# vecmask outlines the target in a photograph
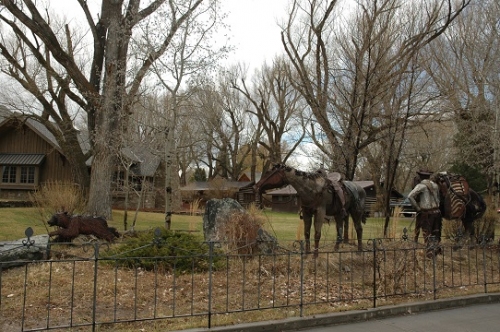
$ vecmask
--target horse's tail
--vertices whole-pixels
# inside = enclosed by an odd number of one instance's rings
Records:
[[[367,217],[365,212],[365,208],[366,192],[362,187],[355,183],[350,181],[344,181],[345,186],[347,189],[351,198],[354,202],[354,206],[356,210],[360,215],[362,224],[366,224],[366,221]]]

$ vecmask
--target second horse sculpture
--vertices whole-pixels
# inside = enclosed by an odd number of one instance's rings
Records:
[[[313,173],[303,172],[282,164],[276,164],[270,171],[263,175],[260,181],[255,184],[255,191],[259,194],[268,189],[279,188],[289,184],[296,190],[300,200],[304,224],[304,235],[306,243],[306,252],[310,253],[310,231],[314,218],[314,243],[315,241],[314,253],[317,257],[323,222],[326,220],[327,215],[335,218],[337,233],[337,240],[334,249],[338,249],[344,225],[344,219],[348,221],[349,216],[344,216],[342,212],[341,201],[337,196],[330,180],[324,172],[320,171]],[[345,202],[344,210],[352,217],[357,236],[358,244],[358,250],[362,251],[362,223],[366,223],[365,209],[365,203],[366,193],[362,187],[350,181],[342,181],[341,184],[344,194]]]
[[[462,176],[458,174],[443,172],[437,173],[437,181],[440,191],[440,208],[443,218],[450,220],[461,220],[464,232],[463,236],[464,240],[469,240],[473,243],[480,241],[476,237],[475,232],[474,221],[482,217],[487,209],[486,204],[481,195],[469,187],[467,180]],[[414,186],[422,179],[429,179],[432,173],[431,171],[418,171],[414,179]],[[418,242],[418,238],[420,230],[417,226],[415,229],[415,242]]]

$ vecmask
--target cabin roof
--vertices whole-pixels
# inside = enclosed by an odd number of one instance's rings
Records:
[[[181,191],[206,191],[218,189],[223,190],[234,189],[238,189],[253,185],[253,182],[243,181],[225,181],[219,185],[215,185],[214,183],[206,181],[195,181],[189,183],[185,186],[180,188]]]
[[[45,158],[45,154],[25,154],[5,153],[0,153],[0,165],[17,165],[15,166],[23,165],[30,166],[39,165],[43,162]]]

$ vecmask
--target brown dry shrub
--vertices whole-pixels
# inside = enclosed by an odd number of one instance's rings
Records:
[[[489,241],[494,239],[495,234],[495,230],[496,224],[499,218],[499,216],[495,208],[488,207],[483,217],[475,221],[474,224],[476,237],[480,240],[484,238]]]
[[[463,236],[464,231],[463,227],[462,222],[461,220],[452,220],[444,219],[443,217],[442,224],[442,233],[446,239],[457,240]]]
[[[30,195],[30,199],[42,217],[45,218],[57,212],[67,212],[71,214],[79,213],[83,212],[86,204],[85,197],[82,188],[78,185],[74,183],[55,181],[47,181]]]
[[[474,221],[475,235],[479,242],[482,238],[489,240],[494,239],[494,235],[495,227],[499,217],[495,209],[493,208],[487,208],[485,214],[480,218]],[[443,226],[442,231],[446,238],[453,240],[459,240],[463,237],[464,231],[463,225],[461,220],[451,220],[443,219]]]
[[[219,238],[224,240],[227,245],[229,251],[236,251],[240,254],[252,254],[256,248],[257,242],[258,232],[263,226],[266,219],[262,212],[253,204],[249,206],[248,210],[240,212],[240,211],[235,212],[225,218],[225,220],[220,220],[220,227],[218,231]]]
[[[192,216],[197,214],[200,212],[201,200],[201,199],[197,198],[199,199],[194,199],[194,200],[190,202],[189,207],[190,211],[189,211]]]

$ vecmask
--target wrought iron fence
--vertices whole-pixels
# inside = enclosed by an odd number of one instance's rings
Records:
[[[468,294],[498,291],[500,284],[500,247],[483,242],[475,246],[458,248],[452,245],[439,245],[440,254],[434,256],[425,245],[403,240],[387,239],[371,239],[366,241],[364,251],[351,250],[354,246],[345,245],[339,252],[326,245],[321,248],[317,258],[304,252],[304,245],[300,240],[289,245],[274,247],[273,253],[241,254],[241,248],[223,251],[224,244],[213,242],[206,243],[206,254],[193,254],[171,248],[171,255],[146,257],[107,253],[108,245],[98,242],[75,245],[52,245],[48,250],[49,256],[42,260],[21,262],[21,267],[11,267],[12,263],[0,262],[0,330],[5,331],[35,331],[65,328],[85,328],[92,330],[101,325],[159,321],[174,324],[178,319],[197,319],[197,324],[210,328],[214,326],[214,318],[220,326],[230,321],[232,315],[249,314],[253,312],[276,311],[276,317],[305,316],[315,312],[377,306],[406,301],[441,298]],[[161,240],[158,232],[153,241],[145,247],[153,249],[170,245]],[[37,244],[31,239],[28,231],[27,239],[21,246],[36,248]]]

